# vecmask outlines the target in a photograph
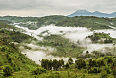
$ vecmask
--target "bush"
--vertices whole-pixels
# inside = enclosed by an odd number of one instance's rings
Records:
[[[116,69],[113,69],[112,72],[113,75],[116,76]]]
[[[13,70],[11,66],[7,65],[3,66],[2,67],[4,73],[4,76],[11,76],[13,72]]]
[[[3,70],[0,70],[0,78],[4,78],[4,74]]]
[[[106,71],[103,71],[100,76],[100,78],[108,78],[108,75]]]
[[[108,66],[106,63],[105,68],[106,72],[107,70],[107,74],[110,74],[112,72],[111,67],[112,66]]]
[[[34,70],[33,69],[31,73],[33,74],[31,75],[43,74],[41,73],[46,73],[46,69],[39,67],[38,67]]]
[[[75,68],[81,69],[82,68],[86,68],[86,63],[84,59],[77,59],[79,60],[75,60],[75,64],[76,62]]]
[[[100,73],[101,71],[101,69],[97,67],[92,68],[88,69],[88,73]]]

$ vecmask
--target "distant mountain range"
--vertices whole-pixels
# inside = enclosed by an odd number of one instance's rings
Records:
[[[104,13],[98,12],[100,11],[90,12],[86,10],[78,10],[73,13],[69,15],[68,16],[68,17],[81,16],[90,16],[103,17],[116,17],[116,12],[114,12],[110,14]]]

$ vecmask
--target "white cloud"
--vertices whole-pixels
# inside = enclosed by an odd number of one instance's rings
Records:
[[[97,10],[101,12],[107,13],[111,13],[115,11],[116,7],[115,9],[116,5],[116,1],[112,0],[6,0],[8,1],[4,0],[0,0],[0,8],[1,12],[0,10],[1,14],[0,15],[8,15],[6,11],[8,11],[9,15],[14,15],[23,16],[27,15],[26,16],[32,15],[30,16],[38,16],[53,15],[55,14],[60,15],[70,15],[68,14],[72,13],[77,10],[81,9],[85,9],[89,11],[93,11]],[[15,12],[10,12],[13,11]]]
[[[81,27],[58,27],[53,25],[49,25],[49,26],[42,27],[36,30],[30,30],[27,28],[21,27],[19,28],[24,28],[22,29],[26,30],[26,34],[31,35],[29,34],[33,33],[31,34],[39,40],[42,40],[42,38],[39,38],[37,35],[44,31],[49,30],[47,31],[51,34],[64,34],[59,31],[63,31],[65,33],[64,37],[70,38],[68,39],[73,42],[74,41],[75,41],[79,40],[80,42],[80,46],[88,48],[82,53],[86,53],[84,52],[89,51],[90,53],[95,50],[97,51],[104,52],[108,52],[106,51],[110,52],[107,49],[108,46],[109,48],[109,49],[114,47],[115,50],[116,46],[112,44],[95,44],[91,43],[91,41],[87,39],[85,39],[85,37],[92,34],[93,32],[88,30],[87,28]],[[33,48],[33,49],[37,48],[37,49],[41,48],[42,51],[38,50],[39,51],[35,51],[29,50],[31,51],[27,50],[24,50],[24,48],[22,46],[20,47],[25,55],[26,53],[27,55],[27,57],[33,60],[38,64],[40,64],[39,60],[44,59],[56,59],[58,60],[63,58],[65,60],[65,64],[68,60],[68,58],[65,58],[55,57],[51,55],[48,55],[44,52],[50,52],[48,51],[53,52],[57,50],[56,49],[52,47],[52,48],[50,47],[42,47],[31,44],[24,44],[26,45]],[[116,38],[116,33],[115,33],[116,31],[114,30],[109,29],[105,30],[96,30],[96,32],[99,32],[110,33],[110,36],[114,38]],[[74,57],[73,60],[75,60]],[[48,50],[46,49],[48,48]]]

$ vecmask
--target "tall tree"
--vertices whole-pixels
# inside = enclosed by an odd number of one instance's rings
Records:
[[[70,57],[68,60],[69,65],[73,64],[73,59]]]

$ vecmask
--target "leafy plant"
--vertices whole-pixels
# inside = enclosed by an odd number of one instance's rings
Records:
[[[43,74],[41,73],[46,73],[46,69],[45,69],[41,67],[37,67],[37,68],[31,71],[32,75]]]

